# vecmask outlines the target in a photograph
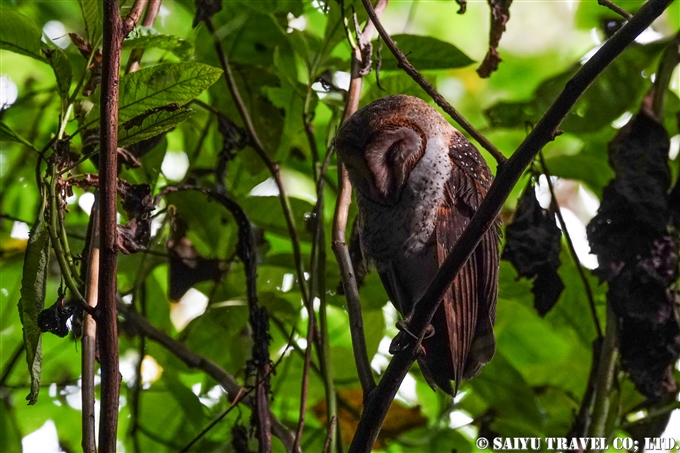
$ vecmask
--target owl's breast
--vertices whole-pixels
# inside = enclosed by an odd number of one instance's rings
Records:
[[[433,235],[436,223],[438,210],[443,201],[445,184],[450,179],[451,165],[447,155],[439,152],[428,144],[427,150],[413,170],[397,204],[391,207],[373,202],[357,194],[360,218],[360,234],[363,253],[374,260],[376,265],[380,269],[380,263],[390,261],[398,263],[411,257],[430,253],[434,240]]]

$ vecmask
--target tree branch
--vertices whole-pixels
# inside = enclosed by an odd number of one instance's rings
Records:
[[[543,153],[539,151],[539,157],[543,171],[546,177],[551,197],[551,205],[552,205],[566,239],[567,245],[584,287],[595,326],[599,339],[603,338],[603,332],[598,318],[593,295],[592,290],[586,276],[583,266],[578,257],[570,235],[568,231],[558,203],[555,194],[553,184],[551,179],[551,175],[546,165]]]
[[[598,4],[601,6],[605,6],[614,12],[618,14],[627,20],[630,20],[633,16],[633,15],[621,7],[609,0],[598,0]]]
[[[162,0],[150,0],[142,23],[143,27],[153,27],[161,5]],[[144,53],[144,49],[140,48],[136,48],[131,51],[126,68],[126,73],[136,72],[140,66],[141,59]]]
[[[196,191],[204,194],[219,203],[232,214],[238,225],[238,240],[237,253],[244,265],[246,279],[249,314],[249,320],[253,333],[253,352],[247,369],[251,366],[255,368],[256,385],[255,398],[255,408],[258,432],[259,452],[264,453],[271,451],[271,413],[269,409],[269,383],[271,371],[271,364],[269,356],[269,324],[267,310],[258,304],[256,285],[256,257],[252,232],[250,222],[242,208],[234,201],[227,197],[196,186],[190,186],[174,187],[170,186],[161,191],[162,195],[176,191]]]
[[[123,26],[123,39],[132,31],[137,24],[142,13],[146,7],[148,0],[136,0],[131,9],[129,14],[126,17],[122,24]]]
[[[217,55],[224,73],[225,81],[250,138],[250,143],[273,177],[279,191],[279,197],[292,245],[297,277],[303,300],[308,300],[309,294],[306,283],[299,239],[291,206],[280,173],[278,165],[269,157],[255,129],[249,112],[238,90],[227,55],[224,52],[219,38],[216,34],[211,19],[204,20],[208,30],[213,38]]]
[[[99,437],[99,451],[103,453],[112,453],[116,451],[118,411],[120,384],[116,303],[117,239],[117,161],[118,97],[122,41],[126,35],[120,14],[117,0],[104,0],[103,48],[101,94],[99,182],[100,220],[100,235],[101,245],[99,267],[98,309],[97,335],[100,351],[102,380],[101,389],[101,407]]]
[[[350,449],[350,453],[369,452],[377,437],[391,402],[410,367],[415,360],[417,349],[421,343],[428,325],[442,297],[461,268],[488,229],[492,226],[505,201],[522,174],[540,150],[554,138],[558,126],[587,88],[608,65],[643,31],[664,11],[673,0],[648,0],[634,17],[606,42],[592,58],[585,63],[571,79],[546,113],[513,155],[500,169],[486,197],[419,302],[407,329],[418,336],[418,340],[393,357],[378,386],[370,396],[370,404],[366,405]]]
[[[128,323],[136,329],[139,333],[156,342],[162,346],[191,368],[200,369],[215,380],[226,392],[230,403],[244,390],[238,383],[235,378],[215,363],[191,351],[181,342],[172,338],[154,327],[140,315],[122,302],[118,302],[117,307]],[[287,452],[293,452],[294,434],[271,413],[271,431],[283,444]],[[239,401],[254,410],[256,401],[250,397],[245,397]]]
[[[491,142],[478,131],[452,106],[443,97],[410,63],[404,53],[400,50],[382,25],[376,12],[371,4],[370,0],[362,0],[365,8],[371,20],[385,43],[397,60],[398,66],[402,69],[431,96],[435,103],[439,106],[452,118],[486,150],[494,157],[499,165],[505,163],[507,159]]]

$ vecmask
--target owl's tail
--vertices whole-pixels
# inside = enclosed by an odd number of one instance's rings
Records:
[[[432,388],[438,387],[449,394],[455,396],[462,380],[471,379],[478,375],[482,367],[491,360],[495,352],[495,339],[493,329],[493,315],[486,303],[475,294],[480,288],[467,265],[458,276],[441,303],[431,322],[434,329],[433,336],[423,341],[425,355],[418,360],[422,373]],[[455,380],[455,388],[450,382]]]

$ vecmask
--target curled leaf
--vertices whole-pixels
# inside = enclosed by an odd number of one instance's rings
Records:
[[[491,10],[491,22],[489,44],[489,49],[481,65],[477,70],[480,77],[487,78],[498,68],[498,64],[502,61],[497,51],[498,46],[502,35],[506,29],[506,25],[510,17],[509,8],[513,0],[487,0]]]
[[[151,230],[151,213],[155,208],[150,186],[146,184],[131,185],[125,181],[120,180],[118,186],[118,191],[122,198],[122,205],[126,212],[129,220],[127,224],[118,226],[118,246],[121,252],[125,254],[131,254],[146,249],[149,245]]]
[[[20,318],[23,328],[23,335],[27,361],[31,380],[30,393],[26,398],[31,406],[36,403],[39,394],[42,366],[41,331],[38,325],[39,314],[43,310],[46,293],[46,288],[50,249],[50,237],[44,217],[43,207],[31,230],[25,254],[21,290],[21,297],[18,304]]]

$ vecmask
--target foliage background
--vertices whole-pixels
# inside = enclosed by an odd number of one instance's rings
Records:
[[[503,436],[562,437],[568,432],[587,383],[595,331],[582,286],[571,258],[563,246],[560,273],[566,287],[556,307],[543,319],[534,311],[530,283],[516,278],[515,269],[502,262],[496,334],[498,354],[477,379],[462,385],[455,410],[448,399],[431,391],[416,368],[411,371],[397,398],[406,407],[421,407],[402,416],[410,423],[395,429],[387,451],[473,451],[475,437],[492,431]],[[429,36],[438,39],[403,48],[411,60],[455,107],[507,155],[514,150],[562,87],[576,65],[596,48],[617,16],[593,1],[515,2],[500,49],[503,62],[490,79],[480,79],[468,59],[452,57],[452,46],[437,54],[442,42],[454,45],[475,62],[481,62],[488,46],[488,5],[470,1],[466,15],[456,15],[458,6],[452,1],[392,1],[382,19],[390,33]],[[311,148],[304,131],[303,113],[313,115],[314,140],[323,157],[337,128],[344,104],[341,91],[325,92],[316,79],[326,72],[337,87],[347,88],[350,52],[335,1],[325,15],[316,1],[226,1],[214,20],[235,70],[236,79],[270,157],[279,163],[295,215],[305,263],[309,266],[312,239],[307,222],[316,201]],[[42,440],[71,452],[80,449],[80,346],[72,339],[43,334],[44,364],[40,398],[34,407],[24,404],[30,380],[23,358],[13,365],[11,358],[23,340],[17,311],[27,228],[35,218],[41,201],[34,178],[37,156],[20,143],[0,143],[0,213],[0,334],[2,377],[0,416],[0,451],[18,451],[31,445],[27,436],[40,429]],[[243,267],[234,257],[237,227],[228,213],[195,192],[170,195],[164,206],[189,223],[187,236],[201,255],[222,260],[227,271],[221,280],[197,283],[179,302],[169,300],[169,269],[166,245],[170,235],[170,217],[159,215],[150,253],[120,256],[118,282],[122,295],[145,297],[149,322],[240,378],[250,349]],[[648,90],[663,46],[659,41],[674,34],[680,24],[680,4],[676,3],[595,83],[562,126],[565,133],[543,150],[553,175],[571,180],[558,186],[561,204],[569,206],[570,230],[588,264],[583,226],[594,213],[603,188],[613,174],[607,163],[606,146]],[[306,315],[294,277],[291,243],[269,173],[248,146],[228,164],[227,190],[262,232],[257,292],[273,318],[270,351],[277,368],[272,380],[272,411],[281,421],[294,428],[299,414],[303,355],[286,347],[294,327],[293,342],[305,349]],[[119,432],[120,451],[154,451],[178,451],[229,405],[222,389],[201,371],[189,369],[160,345],[147,341],[141,368],[144,386],[139,399],[139,429],[132,431],[131,404],[141,341],[122,325],[120,349],[123,378]],[[147,182],[158,188],[181,181],[213,185],[213,169],[223,142],[212,115],[197,105],[195,115],[168,134],[144,159],[142,168],[123,171],[122,177],[133,182]],[[59,102],[51,67],[21,55],[0,49],[3,103],[11,99],[15,88],[19,97],[0,114],[2,121],[40,148],[58,128]],[[326,282],[333,378],[340,396],[351,403],[359,394],[343,297],[335,291],[340,278],[327,240]],[[165,1],[155,27],[159,33],[181,37],[194,47],[193,53],[179,56],[163,49],[147,49],[141,66],[185,59],[219,67],[210,36],[202,26],[192,30],[193,1]],[[31,18],[56,45],[64,47],[77,79],[85,63],[64,33],[85,33],[78,2],[1,1],[0,11],[16,10]],[[396,319],[376,273],[368,273],[361,293],[369,352],[378,373],[389,360],[386,350]],[[398,70],[385,48],[379,88],[373,71],[365,80],[361,104],[398,92],[430,99],[409,77]],[[312,372],[308,396],[309,415],[302,444],[306,451],[321,451],[325,436],[323,379]],[[82,250],[92,196],[76,188],[66,219],[72,250]],[[225,445],[236,422],[248,423],[249,410],[239,406],[202,440],[196,451],[230,451]],[[680,77],[676,69],[668,99],[666,127],[673,139],[671,168],[677,174]],[[240,124],[233,102],[221,79],[198,97]],[[324,193],[326,238],[331,236],[330,228],[337,184],[333,157]],[[643,399],[625,379],[621,387],[623,415]],[[60,271],[52,259],[46,305],[57,298]],[[606,287],[590,276],[600,317],[604,321]],[[504,219],[509,221],[524,180],[506,205]],[[618,2],[629,11],[635,11],[642,1]],[[347,416],[343,438],[351,438],[351,416]],[[78,171],[95,172],[88,161]]]

